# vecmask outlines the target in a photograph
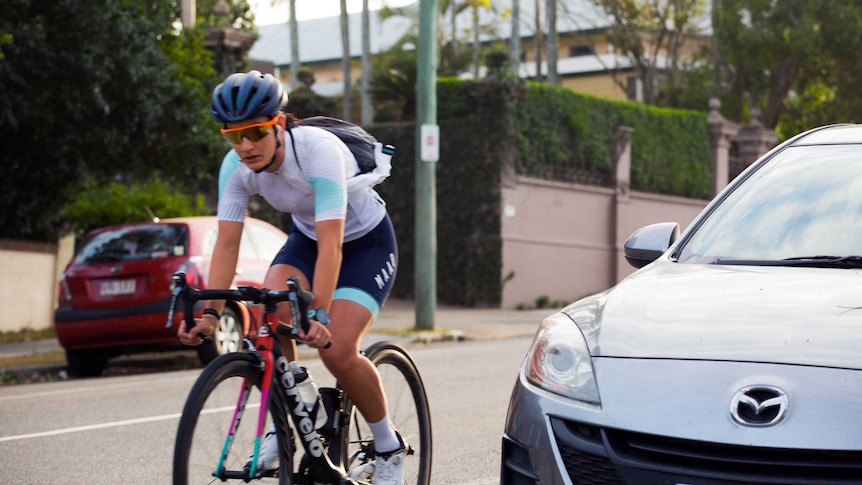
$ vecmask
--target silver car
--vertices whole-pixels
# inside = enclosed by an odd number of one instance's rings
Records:
[[[835,125],[808,131],[776,147],[752,165],[713,200],[681,236],[677,223],[659,223],[640,229],[625,244],[626,259],[640,269],[609,290],[584,298],[547,317],[540,325],[513,390],[502,443],[501,484],[795,484],[862,483],[862,125]]]

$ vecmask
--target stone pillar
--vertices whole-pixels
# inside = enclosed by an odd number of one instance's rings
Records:
[[[721,104],[717,98],[711,98],[709,104],[710,111],[708,117],[708,122],[711,139],[711,155],[713,166],[711,187],[712,191],[711,195],[714,196],[720,192],[727,184],[729,180],[731,138],[739,132],[739,125],[727,120],[721,115],[719,111]]]
[[[224,76],[238,71],[243,66],[245,57],[257,39],[256,35],[235,28],[230,25],[223,25],[229,20],[230,6],[223,0],[219,0],[213,7],[217,25],[212,26],[209,30],[205,41],[207,46],[213,53],[215,70]]]
[[[778,134],[773,130],[766,128],[759,119],[760,111],[752,108],[751,113],[751,121],[738,132],[732,139],[737,145],[738,151],[738,160],[740,164],[740,170],[748,166],[776,145],[778,138]]]

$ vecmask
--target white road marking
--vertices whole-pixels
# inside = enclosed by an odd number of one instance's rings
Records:
[[[128,426],[153,422],[178,419],[182,413],[174,413],[165,415],[147,417],[82,426],[65,428],[35,433],[31,433],[4,437],[0,437],[0,442],[4,442],[28,439],[47,437],[114,427]],[[220,412],[232,412],[236,408],[233,406],[227,406],[223,407],[205,410],[202,414],[210,414]],[[249,404],[245,409],[251,409],[258,408],[260,404]]]

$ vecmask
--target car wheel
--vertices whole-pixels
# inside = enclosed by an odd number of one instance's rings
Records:
[[[242,320],[234,309],[226,306],[221,315],[218,327],[212,338],[201,344],[198,348],[198,356],[205,365],[220,355],[237,351],[241,349],[243,334],[243,324]]]
[[[67,350],[66,351],[66,357],[70,374],[77,377],[90,377],[102,375],[108,363],[108,359],[106,355],[97,351]]]

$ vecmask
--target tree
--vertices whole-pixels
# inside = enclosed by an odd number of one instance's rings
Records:
[[[212,175],[212,163],[223,155],[224,145],[209,114],[209,94],[217,79],[213,70],[211,56],[199,31],[181,32],[174,30],[180,19],[178,4],[168,0],[156,0],[144,3],[133,0],[80,0],[73,2],[47,2],[32,0],[5,0],[0,29],[11,41],[2,46],[3,59],[0,63],[0,237],[53,240],[64,230],[58,212],[74,195],[85,174],[103,180],[150,176],[157,172],[190,188]]]
[[[480,22],[480,8],[491,9],[490,0],[465,0],[465,4],[469,6],[471,10],[472,32],[473,39],[472,44],[471,57],[473,69],[473,78],[478,80],[481,57],[481,50],[480,35],[481,31]]]
[[[559,85],[558,64],[558,45],[557,20],[557,0],[546,0],[546,8],[548,28],[547,41],[547,56],[548,78],[548,83],[552,85]]]
[[[361,109],[361,124],[367,125],[373,122],[373,111],[370,88],[371,72],[370,24],[369,0],[363,0],[362,15],[361,76],[361,87],[360,91]]]
[[[83,181],[79,196],[61,209],[61,218],[70,224],[77,236],[81,236],[87,232],[96,228],[138,220],[143,220],[156,216],[162,218],[186,216],[206,215],[211,213],[205,202],[203,195],[189,193],[172,185],[156,176],[145,182],[128,184],[117,182],[104,183],[91,177]]]
[[[520,21],[520,0],[512,0],[511,19],[511,32],[509,42],[509,48],[511,59],[510,65],[513,71],[516,75],[520,72],[521,54]]]
[[[351,59],[349,29],[349,18],[347,8],[346,0],[340,0],[341,11],[340,14],[340,26],[342,42],[342,73],[343,85],[342,118],[349,121],[352,117],[351,92]]]
[[[672,0],[660,2],[645,0],[593,0],[593,3],[602,8],[613,19],[614,24],[608,33],[608,41],[627,57],[641,84],[643,96],[642,101],[647,104],[658,104],[661,85],[661,75],[671,87],[677,83],[680,70],[680,57],[683,53],[682,48],[693,34],[699,34],[693,20],[704,16],[706,9],[705,0]],[[615,75],[615,81],[623,90],[628,90],[628,79]]]
[[[457,76],[472,68],[474,76],[478,76],[478,69],[481,64],[481,51],[480,34],[495,36],[495,27],[500,19],[509,16],[510,8],[499,13],[495,8],[496,3],[489,0],[464,0],[460,3],[455,0],[442,0],[438,2],[439,19],[437,37],[438,45],[437,49],[438,57],[437,75],[442,76]],[[400,8],[384,7],[380,12],[380,18],[384,20],[393,16],[402,16],[414,19],[414,26],[405,33],[402,40],[415,37],[418,32],[418,20],[414,11],[408,8]],[[457,20],[459,15],[469,10],[472,28],[459,31]],[[480,13],[482,8],[492,14],[493,19],[482,24]],[[459,32],[464,34],[463,41],[459,36]],[[444,20],[449,16],[448,25]],[[469,44],[470,48],[463,48]]]
[[[327,116],[337,116],[336,111],[336,104],[334,99],[319,94],[312,89],[315,80],[314,73],[311,69],[305,67],[300,70],[298,80],[301,85],[289,93],[289,104],[290,112],[300,118],[322,115]]]
[[[541,19],[541,0],[534,0],[535,4],[534,17],[534,46],[536,72],[535,77],[536,81],[542,81],[542,53],[544,40],[543,39],[543,31]]]
[[[389,49],[375,55],[373,59],[374,65],[371,87],[372,97],[377,107],[376,114],[376,121],[406,121],[415,120],[417,101],[416,95],[417,75],[417,58],[416,49],[409,49],[405,47],[409,44],[415,46],[417,41],[416,36],[405,36]]]
[[[290,66],[291,78],[291,88],[295,89],[299,86],[298,79],[301,68],[301,60],[299,52],[298,25],[296,14],[296,0],[289,0],[290,8],[289,20],[291,40],[291,62]]]
[[[818,110],[827,115],[813,117],[822,121],[832,117],[832,121],[855,119],[859,102],[861,73],[858,64],[858,53],[862,43],[857,34],[862,25],[862,5],[852,1],[812,0],[801,2],[772,2],[764,0],[723,0],[712,18],[720,61],[719,66],[723,104],[732,118],[743,119],[748,109],[742,99],[761,110],[760,121],[768,127],[776,127],[787,109],[792,108],[797,116],[811,116],[810,110]],[[803,128],[808,123],[803,123],[796,128]]]
[[[718,96],[722,102],[722,114],[728,118],[744,123],[757,114],[759,121],[769,128],[774,128],[785,138],[813,127],[838,122],[854,122],[862,108],[862,68],[857,60],[862,41],[856,34],[862,27],[862,5],[852,1],[811,0],[804,2],[771,2],[764,0],[723,0],[715,3],[712,19],[714,36],[711,52],[701,51],[692,68],[682,72],[686,78],[676,86],[666,88],[676,100],[678,107],[703,109],[709,97]]]
[[[302,66],[299,52],[298,21],[296,15],[296,0],[287,0],[289,11],[287,22],[290,34],[290,48],[291,52],[290,75],[290,90],[296,90],[300,85],[299,77]],[[281,4],[286,0],[270,0],[273,6]]]

